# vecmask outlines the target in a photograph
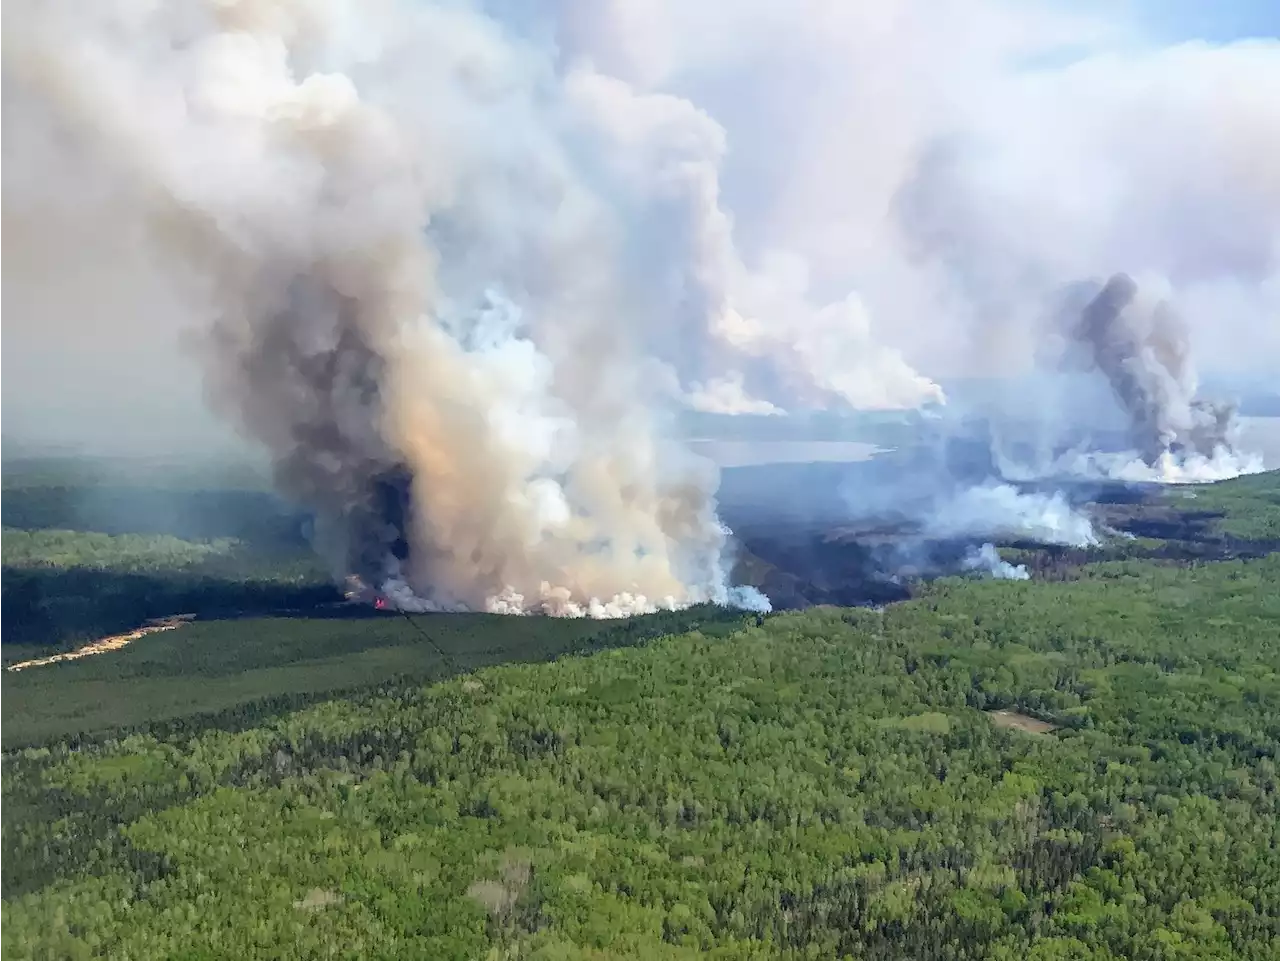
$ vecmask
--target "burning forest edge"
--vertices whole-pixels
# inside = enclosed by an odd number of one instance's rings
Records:
[[[476,608],[472,586],[438,581],[452,563],[427,536],[422,518],[436,515],[429,482],[418,492],[409,458],[372,476],[363,494],[355,477],[338,513],[316,513],[317,545],[322,554],[339,560],[346,598],[386,609],[421,612],[477,610],[611,618],[708,602],[761,611],[807,604],[788,567],[798,565],[812,572],[808,594],[856,603],[902,598],[911,579],[970,570],[1018,580],[1030,575],[1024,566],[1008,564],[995,551],[998,540],[1083,549],[1139,530],[1109,526],[1117,511],[1094,512],[1101,527],[1084,507],[1091,499],[1150,500],[1158,485],[1222,479],[1261,471],[1261,460],[1238,449],[1236,407],[1200,397],[1186,326],[1170,303],[1119,272],[1104,283],[1075,283],[1064,297],[1059,324],[1067,346],[1055,365],[1101,375],[1126,422],[1110,448],[1092,427],[1071,441],[1032,424],[1030,447],[1002,420],[973,423],[945,417],[933,442],[945,450],[934,465],[889,463],[900,474],[868,493],[847,483],[840,491],[841,503],[823,528],[812,514],[792,530],[772,529],[766,503],[803,485],[810,500],[828,495],[807,482],[764,491],[764,503],[725,504],[723,493],[708,486],[698,521],[715,532],[703,545],[701,582],[678,574],[681,587],[661,596],[646,596],[640,576],[654,551],[667,571],[684,549],[669,539],[663,544],[599,526],[590,510],[572,509],[564,499],[573,482],[568,474],[542,478],[534,485],[570,513],[525,545],[539,555],[575,526],[598,531],[594,546],[562,544],[568,551],[554,580],[519,589],[498,575],[514,558],[492,558],[481,577],[494,588]],[[912,498],[902,498],[903,469],[930,467],[942,471]],[[617,592],[598,596],[574,571],[610,572],[603,581]],[[958,461],[952,451],[979,445],[977,464]],[[916,437],[911,447],[928,448],[928,438]],[[782,564],[782,579],[767,572]]]
[[[1148,559],[1171,563],[1258,557],[1280,549],[1280,531],[1264,512],[1267,504],[1280,501],[1274,473],[1257,478],[1264,513],[1253,526],[1224,529],[1230,502],[1219,507],[1195,500],[1206,487],[1179,489],[1148,481],[1092,481],[1063,479],[1017,485],[1013,497],[1034,495],[1047,488],[1101,534],[1065,543],[1039,541],[1033,527],[1022,533],[1016,526],[979,533],[992,539],[984,541],[965,531],[953,536],[938,535],[918,519],[893,512],[845,524],[813,513],[808,517],[778,515],[754,505],[743,508],[733,543],[732,581],[757,589],[776,610],[802,609],[815,605],[875,605],[908,599],[927,579],[969,573],[1014,579],[1070,577],[1082,565],[1103,560]],[[343,602],[389,612],[428,613],[435,609],[394,583],[370,584],[356,574],[343,579]],[[788,489],[811,477],[811,464],[763,468],[769,483]],[[629,612],[591,612],[587,616],[618,616]],[[822,492],[810,489],[814,501],[821,500]],[[845,466],[842,473],[857,473],[856,467]],[[751,468],[739,468],[737,474],[752,474]],[[732,505],[725,516],[736,517]]]

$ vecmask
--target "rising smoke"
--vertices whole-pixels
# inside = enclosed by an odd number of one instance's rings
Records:
[[[1069,333],[1072,339],[1088,348],[1088,362],[1104,375],[1128,420],[1130,442],[1139,457],[1126,461],[1113,458],[1103,464],[1112,474],[1146,480],[1146,468],[1152,480],[1213,479],[1261,469],[1235,447],[1238,431],[1235,406],[1197,397],[1197,376],[1191,361],[1188,327],[1167,300],[1146,296],[1132,278],[1123,273],[1112,276],[1081,310]]]
[[[925,530],[942,537],[984,537],[993,536],[1083,547],[1099,543],[1090,518],[1068,503],[1063,493],[1022,492],[1010,484],[985,483],[962,489],[933,508],[932,516],[926,517]]]
[[[1276,43],[1150,47],[1112,24],[1050,5],[912,0],[867,4],[566,0],[548,5],[425,1],[181,0],[167,4],[17,0],[4,6],[4,228],[11,245],[3,282],[11,327],[54,366],[16,380],[20,411],[37,421],[36,385],[56,384],[59,354],[100,355],[106,392],[137,355],[104,344],[191,340],[211,407],[269,453],[280,490],[317,512],[316,542],[338,575],[357,574],[409,606],[606,615],[703,602],[764,603],[728,585],[729,537],[716,516],[717,472],[674,438],[673,407],[759,415],[814,408],[900,410],[957,400],[938,385],[956,377],[1027,377],[1055,337],[1075,338],[1127,417],[1127,445],[1107,453],[1058,429],[1073,415],[1097,422],[1105,412],[1076,393],[1010,388],[991,415],[1004,426],[1032,410],[1038,461],[992,452],[1006,469],[943,483],[912,507],[916,521],[983,539],[997,531],[1085,544],[1093,532],[1063,502],[1008,487],[1012,473],[1078,472],[1202,479],[1252,467],[1231,444],[1229,412],[1197,400],[1192,348],[1222,366],[1280,367],[1280,283],[1273,237],[1280,212],[1280,120],[1266,92],[1280,84]],[[1111,282],[1065,330],[1041,319],[1064,282],[1123,269],[1164,277],[1182,319]]]
[[[1031,576],[1024,565],[1014,565],[1002,559],[994,545],[990,543],[984,543],[979,547],[972,549],[965,557],[961,565],[968,570],[986,572],[996,579],[1005,580],[1028,580]]]
[[[577,170],[558,128],[571,126],[572,97],[538,88],[547,78],[484,17],[459,7],[380,8],[351,22],[355,9],[263,0],[217,4],[193,1],[155,6],[40,3],[6,6],[5,96],[31,104],[52,139],[87,159],[75,174],[101,180],[126,240],[146,247],[145,267],[169,275],[188,312],[205,318],[202,346],[211,403],[269,451],[280,490],[317,512],[316,542],[338,575],[355,574],[422,608],[616,615],[705,601],[765,603],[726,584],[725,533],[714,513],[715,470],[664,439],[645,361],[628,334],[628,280],[610,267],[620,228]],[[21,204],[53,203],[59,184],[34,185]]]
[[[1274,42],[1156,44],[1114,7],[992,0],[896,0],[886,4],[774,3],[563,0],[557,35],[569,59],[584,58],[637,95],[683,109],[684,126],[670,128],[667,144],[684,146],[664,167],[637,153],[637,159],[674,205],[665,235],[681,250],[730,250],[729,256],[677,259],[688,282],[654,288],[686,294],[678,304],[717,302],[722,289],[749,331],[805,330],[816,305],[856,304],[835,326],[851,356],[863,355],[856,407],[908,407],[937,397],[936,388],[894,376],[887,346],[931,385],[957,377],[1027,375],[1046,332],[1038,321],[1047,300],[1067,281],[1125,270],[1165,277],[1193,333],[1193,347],[1219,366],[1275,370],[1280,361],[1279,288],[1273,228],[1280,212],[1280,179],[1261,158],[1280,145],[1280,121],[1263,92],[1280,80],[1280,45]],[[674,187],[697,174],[700,197],[717,199],[718,218]],[[764,397],[790,410],[801,398],[784,394]],[[762,309],[763,300],[788,302],[781,312]],[[766,394],[771,386],[748,379],[750,390]]]
[[[995,413],[989,431],[993,462],[1000,477],[1020,482],[1070,476],[1143,482],[1174,483],[1221,480],[1264,469],[1260,457],[1240,448],[1240,424],[1234,404],[1200,396],[1187,323],[1157,281],[1142,287],[1127,274],[1118,273],[1105,282],[1072,283],[1054,317],[1039,358],[1044,382],[1056,383],[1061,396],[1052,401],[1041,383],[1039,391],[1021,386],[1032,412],[1022,412],[1020,420]]]

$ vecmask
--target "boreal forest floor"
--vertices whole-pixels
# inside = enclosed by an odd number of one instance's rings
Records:
[[[1275,552],[1280,475],[1157,494],[1138,505],[1103,505],[1112,525],[1132,532],[1083,557],[1007,547],[1038,574],[1024,583],[950,578],[910,585],[911,599],[878,608],[811,607],[762,619],[710,608],[613,624],[477,617],[291,616],[275,591],[323,584],[262,576],[261,608],[211,607],[191,626],[147,637],[110,654],[3,676],[3,953],[12,958],[387,958],[672,959],[689,958],[1274,959],[1280,923],[1280,557]],[[256,530],[126,530],[21,517],[5,489],[5,580],[46,572],[157,575],[166,562],[214,585]],[[27,609],[56,620],[67,595],[49,581]],[[70,545],[39,540],[61,527],[80,531]]]

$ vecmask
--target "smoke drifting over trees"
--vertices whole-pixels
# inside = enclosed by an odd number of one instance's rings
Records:
[[[54,315],[72,355],[105,325],[119,328],[119,344],[187,338],[212,408],[270,454],[280,490],[318,512],[317,543],[336,572],[382,583],[405,606],[606,615],[710,601],[764,604],[726,581],[728,535],[716,517],[716,471],[672,438],[669,413],[680,404],[726,413],[771,413],[798,408],[908,409],[947,400],[940,384],[953,375],[1026,374],[1047,334],[1039,308],[1064,282],[1125,269],[1161,275],[1174,291],[1189,336],[1136,335],[1127,306],[1080,327],[1133,421],[1143,459],[1214,457],[1227,416],[1196,402],[1188,350],[1206,344],[1280,367],[1280,298],[1274,228],[1280,220],[1280,185],[1274,164],[1280,121],[1266,92],[1280,86],[1276,43],[1146,49],[1089,18],[999,2],[842,5],[633,2],[506,3],[183,0],[167,4],[15,0],[4,11],[4,225],[10,249],[3,280],[12,341],[46,347]],[[102,350],[101,370],[127,378],[131,353]],[[19,400],[27,427],[40,427],[31,378]],[[1050,64],[1064,49],[1086,50],[1064,67]]]

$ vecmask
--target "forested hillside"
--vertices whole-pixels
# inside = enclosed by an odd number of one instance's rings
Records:
[[[1180,567],[1131,562],[1096,565],[1061,583],[940,581],[919,598],[881,610],[814,609],[539,665],[494,667],[429,686],[392,688],[322,704],[245,729],[144,733],[71,752],[60,746],[11,754],[4,766],[5,957],[22,958],[618,958],[1145,959],[1273,959],[1280,934],[1280,557]]]
[[[135,628],[147,619],[187,612],[219,617],[313,606],[341,599],[327,572],[304,538],[306,519],[242,477],[211,465],[121,464],[78,458],[6,461],[3,496],[3,601],[0,605],[5,661],[33,657],[33,645],[63,651],[95,638]]]

